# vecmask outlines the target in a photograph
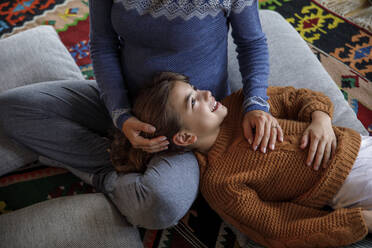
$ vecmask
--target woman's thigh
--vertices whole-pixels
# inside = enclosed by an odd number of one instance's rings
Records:
[[[330,203],[330,206],[335,209],[349,207],[363,207],[361,208],[372,210],[372,136],[362,136],[362,142],[361,147],[356,160],[351,171],[338,193],[334,197]]]
[[[99,96],[99,92],[95,81],[82,80],[78,81],[65,80],[61,81],[46,82],[34,84],[9,90],[0,94],[0,126],[6,135],[41,155],[45,156],[85,171],[94,172],[110,164],[108,152],[109,142],[105,136],[109,127],[111,127],[112,123],[107,111]]]
[[[144,174],[136,173],[124,174],[114,174],[107,186],[108,195],[118,208],[122,214],[126,216],[128,221],[134,225],[152,229],[163,229],[175,225],[188,211],[198,194],[199,176],[199,169],[197,160],[192,152],[187,152],[182,154],[156,156],[150,161]]]
[[[95,82],[89,81],[57,81],[59,82],[40,83],[11,90],[0,94],[0,128],[3,128],[10,137],[46,157],[87,173],[87,178],[93,174],[93,184],[100,190],[108,194],[120,211],[133,224],[149,228],[163,228],[174,225],[186,214],[198,194],[199,170],[197,161],[193,153],[155,157],[150,163],[144,174],[132,173],[124,175],[118,174],[113,170],[107,150],[111,142],[105,137],[107,129],[113,127],[111,119],[99,97],[99,93]]]

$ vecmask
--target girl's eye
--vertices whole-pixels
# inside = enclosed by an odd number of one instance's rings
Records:
[[[194,106],[196,101],[193,97],[191,100],[192,109]]]

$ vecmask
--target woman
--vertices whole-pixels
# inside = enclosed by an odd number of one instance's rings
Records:
[[[285,137],[283,143],[278,143],[276,149],[265,154],[252,151],[244,137],[240,121],[243,117],[242,104],[244,100],[243,93],[239,91],[224,99],[222,103],[216,101],[209,91],[198,90],[189,84],[187,78],[177,74],[162,73],[156,80],[153,87],[142,92],[136,101],[133,110],[139,119],[159,127],[154,135],[164,135],[171,141],[169,152],[178,153],[192,149],[197,155],[200,167],[200,186],[201,192],[211,207],[226,221],[255,241],[267,247],[338,247],[348,245],[364,238],[368,231],[372,232],[372,195],[371,174],[367,172],[372,169],[372,137],[364,137],[350,129],[339,127],[332,127],[331,122],[333,107],[331,101],[323,94],[304,89],[272,87],[268,91],[270,105],[273,116],[277,118],[283,129]],[[122,134],[116,136],[111,153],[112,160],[118,171],[140,171],[152,156],[132,147]],[[305,165],[308,155],[311,151],[304,150],[301,142],[307,139],[310,133],[322,136],[324,130],[338,140],[337,147],[331,145],[330,154],[324,156],[322,166],[315,171]],[[335,209],[329,212],[322,209],[328,204]]]
[[[110,143],[105,137],[112,124],[126,135],[133,146],[148,152],[156,152],[167,148],[168,141],[161,136],[150,139],[141,138],[140,132],[152,132],[157,128],[136,119],[130,112],[131,102],[145,81],[150,81],[153,72],[170,70],[184,72],[199,88],[210,90],[220,99],[229,94],[229,87],[227,83],[227,37],[230,24],[235,42],[238,46],[240,69],[242,73],[245,97],[244,106],[246,114],[242,123],[247,138],[252,144],[253,148],[261,151],[265,150],[271,137],[273,122],[280,133],[280,128],[268,112],[266,89],[269,71],[266,39],[260,25],[257,0],[171,0],[167,1],[147,0],[90,0],[90,38],[91,56],[98,86],[92,81],[40,83],[13,90],[2,95],[0,101],[2,115],[1,124],[7,135],[41,155],[61,163],[75,173],[91,182],[97,189],[106,193],[132,224],[148,228],[164,228],[175,224],[188,210],[197,195],[199,176],[197,161],[192,153],[153,159],[148,165],[145,174],[119,174],[114,171],[107,152]]]
[[[258,0],[181,0],[158,1],[154,0],[116,0],[112,1],[90,0],[90,36],[91,54],[96,78],[102,99],[117,129],[121,130],[133,146],[151,154],[168,148],[169,141],[162,136],[146,139],[139,133],[150,133],[156,131],[157,127],[140,121],[131,114],[131,102],[144,84],[151,81],[153,73],[159,71],[177,71],[188,75],[198,88],[210,90],[219,100],[231,93],[227,80],[227,41],[229,24],[232,28],[232,33],[238,50],[245,95],[244,107],[246,114],[242,122],[246,137],[255,149],[265,151],[270,138],[275,142],[271,134],[272,125],[276,121],[268,112],[266,89],[269,71],[268,52],[265,35],[262,31],[258,13]],[[164,227],[176,224],[189,208],[196,196],[199,178],[197,162],[191,152],[167,157],[154,158],[144,175],[134,174],[124,176],[120,179],[109,180],[104,187],[121,211],[133,224],[149,227]],[[281,132],[279,125],[277,129]]]

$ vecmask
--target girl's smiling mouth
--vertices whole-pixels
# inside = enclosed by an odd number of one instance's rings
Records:
[[[217,110],[219,108],[220,104],[219,102],[215,101],[213,106],[212,111],[213,112]]]

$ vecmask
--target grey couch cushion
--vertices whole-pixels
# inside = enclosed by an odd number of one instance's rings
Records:
[[[5,39],[0,39],[0,93],[8,89],[38,82],[67,79],[77,79],[82,80],[84,78],[79,68],[70,54],[59,38],[53,27],[49,26],[38,26],[38,27],[18,33]],[[0,175],[3,175],[27,164],[37,160],[37,155],[23,146],[7,138],[2,132],[0,126]]]
[[[53,27],[44,25],[21,32],[4,39],[0,39],[0,92],[12,88],[38,82],[50,81],[68,79],[77,79],[82,80],[84,78],[79,68],[65,46],[62,43]]]
[[[368,132],[357,118],[354,112],[345,100],[341,92],[338,87],[301,37],[297,32],[281,15],[276,12],[268,10],[261,10],[260,15],[263,30],[267,37],[269,49],[270,63],[270,71],[269,84],[277,86],[293,86],[297,88],[307,88],[322,92],[329,96],[335,107],[333,122],[334,125],[342,126],[351,128],[367,136]],[[236,47],[230,35],[229,40],[229,79],[234,91],[241,87],[241,77],[235,51]]]
[[[40,203],[6,214],[0,215],[0,244],[4,245],[9,248],[35,247],[42,248],[62,248],[67,247],[80,248],[136,248],[143,247],[138,230],[127,223],[125,219],[121,216],[113,205],[99,192],[94,194],[85,194],[58,198]]]

